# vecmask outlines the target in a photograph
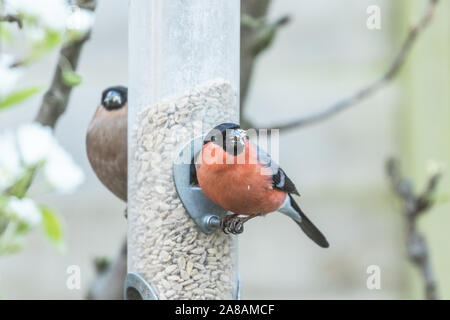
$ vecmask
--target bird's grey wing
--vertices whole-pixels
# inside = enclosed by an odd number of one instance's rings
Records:
[[[258,154],[258,161],[265,166],[269,168],[272,174],[272,184],[273,188],[286,192],[286,193],[300,195],[296,187],[290,178],[286,174],[282,168],[276,163],[272,160],[270,155],[258,146],[256,146]]]

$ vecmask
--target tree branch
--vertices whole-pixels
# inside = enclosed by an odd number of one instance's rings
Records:
[[[378,79],[347,97],[328,106],[317,112],[286,123],[281,123],[268,126],[271,128],[277,128],[286,131],[303,127],[325,120],[354,105],[371,96],[389,83],[398,73],[398,72],[404,64],[407,57],[410,52],[413,45],[418,37],[428,25],[432,19],[437,4],[439,0],[429,0],[423,15],[416,25],[411,28],[404,41],[398,53],[385,73]]]
[[[90,30],[83,38],[69,43],[63,47],[60,51],[58,62],[54,75],[51,86],[45,94],[38,113],[35,120],[43,125],[54,128],[58,119],[66,110],[72,88],[64,82],[62,74],[62,67],[69,62],[73,70],[76,70],[83,45],[90,38]],[[77,5],[81,8],[93,11],[95,10],[96,2],[95,0],[78,0]]]
[[[241,44],[240,59],[241,63],[240,70],[240,90],[241,110],[247,96],[248,88],[253,72],[254,63],[255,57],[250,44],[257,29],[253,28],[247,24],[241,22]],[[241,2],[241,10],[243,18],[250,17],[253,19],[258,19],[265,18],[267,14],[268,8],[272,0],[245,0]]]
[[[6,22],[13,23],[17,23],[17,24],[20,29],[24,26],[23,25],[21,18],[19,16],[11,14],[6,14],[8,15],[0,15],[0,22]]]
[[[87,299],[92,300],[123,300],[124,283],[127,270],[127,243],[126,239],[123,243],[121,248],[114,261],[110,263],[102,270],[98,270],[97,276],[92,283],[87,296]]]
[[[244,114],[245,106],[245,102],[251,80],[256,59],[263,51],[270,47],[276,35],[277,30],[289,22],[289,16],[284,16],[274,22],[268,22],[266,17],[271,0],[243,0],[241,4],[242,19],[241,20],[241,44],[240,59],[241,63],[240,70],[240,101],[241,105],[240,112],[241,127],[246,128],[251,127]]]
[[[89,30],[84,37],[76,41],[73,41],[61,48],[56,69],[53,77],[52,84],[45,94],[38,113],[35,120],[43,125],[48,126],[54,129],[57,121],[67,108],[72,87],[66,84],[63,79],[62,72],[62,65],[70,63],[72,70],[76,70],[83,45],[90,37],[91,30]],[[88,299],[122,299],[123,295],[123,282],[126,272],[126,240],[113,264],[106,264],[105,269],[98,269],[98,277],[92,284],[88,295]],[[96,5],[96,0],[78,0],[77,4],[80,8],[95,11]]]
[[[409,260],[420,269],[425,287],[425,297],[429,300],[438,300],[437,285],[436,280],[431,265],[426,239],[418,230],[417,223],[417,218],[431,208],[433,204],[433,199],[432,195],[436,191],[438,183],[441,177],[441,173],[437,172],[430,177],[427,187],[423,193],[418,195],[414,194],[413,186],[411,181],[401,176],[400,165],[398,161],[394,159],[388,159],[386,166],[386,170],[395,194],[403,201],[403,212],[407,225],[407,234],[406,243]]]
[[[88,39],[90,34],[90,29],[81,40],[74,41],[69,43],[61,49],[53,80],[51,86],[45,94],[35,121],[45,126],[49,126],[54,129],[56,122],[66,109],[72,87],[65,84],[62,75],[61,65],[69,61],[71,64],[74,71],[76,68],[81,50],[83,45]],[[80,8],[84,8],[93,11],[95,10],[96,0],[78,0],[77,4]],[[23,183],[25,183],[23,190],[24,194],[27,192],[33,181],[36,172],[36,168],[33,168],[30,174]]]

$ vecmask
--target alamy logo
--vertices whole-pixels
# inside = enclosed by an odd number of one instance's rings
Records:
[[[380,290],[381,288],[381,270],[379,266],[377,265],[371,265],[367,267],[366,273],[369,274],[369,275],[366,281],[366,285],[369,290]]]
[[[81,288],[81,268],[77,265],[71,265],[67,267],[66,272],[68,275],[66,282],[66,285],[69,290],[80,290]]]
[[[367,7],[366,12],[368,15],[366,22],[366,25],[369,30],[380,30],[381,28],[381,10],[379,6],[375,5],[370,5],[372,6]]]

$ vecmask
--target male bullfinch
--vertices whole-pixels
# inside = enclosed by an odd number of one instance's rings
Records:
[[[329,244],[324,236],[305,215],[293,198],[292,194],[299,194],[294,184],[280,167],[272,161],[271,156],[249,141],[246,131],[240,129],[239,125],[231,123],[225,123],[216,127],[208,133],[204,140],[203,148],[196,160],[196,174],[199,185],[206,196],[216,204],[233,213],[222,220],[222,227],[224,231],[236,234],[243,232],[243,224],[254,217],[276,211],[283,213],[293,219],[301,228],[315,243],[324,248],[329,247]]]
[[[94,171],[101,182],[114,194],[123,201],[127,202],[127,116],[128,112],[127,93],[127,88],[122,86],[116,86],[105,89],[102,94],[101,102],[94,115],[88,128],[86,139],[86,148],[89,161]]]

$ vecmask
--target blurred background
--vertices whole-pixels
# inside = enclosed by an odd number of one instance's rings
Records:
[[[405,245],[405,224],[399,203],[393,194],[384,170],[385,160],[392,155],[401,159],[405,174],[412,179],[418,190],[423,188],[429,176],[427,167],[432,160],[450,165],[449,37],[450,3],[442,0],[429,27],[419,37],[399,75],[384,89],[350,109],[330,119],[299,130],[281,131],[280,163],[299,188],[302,206],[327,236],[332,247],[323,251],[309,241],[288,218],[276,214],[251,221],[239,239],[239,272],[242,277],[242,299],[423,299],[422,280],[417,270],[408,263]],[[77,71],[83,78],[82,84],[73,90],[68,108],[56,126],[56,138],[82,168],[86,176],[84,184],[75,193],[68,195],[40,194],[38,189],[30,191],[36,201],[46,203],[59,212],[63,220],[66,249],[63,253],[48,244],[40,232],[34,232],[27,237],[23,250],[14,254],[0,256],[0,297],[7,299],[84,299],[95,274],[94,257],[115,257],[126,234],[125,205],[104,188],[91,169],[85,153],[85,136],[88,124],[100,100],[102,89],[112,85],[127,85],[127,0],[99,1],[91,39],[85,44]],[[289,24],[280,29],[271,47],[257,59],[245,109],[245,117],[260,128],[314,112],[352,93],[381,75],[387,68],[398,51],[411,25],[420,18],[427,1],[333,0],[304,1],[274,0],[269,9],[269,21],[286,14],[292,18]],[[450,256],[449,249],[450,203],[442,201],[420,219],[420,229],[427,238],[441,298],[450,298]],[[0,112],[0,129],[9,129],[35,118],[42,96],[36,95],[19,106]],[[57,57],[56,51],[32,66],[21,80],[21,85],[50,85]],[[80,265],[82,283],[81,290],[68,290],[66,268],[71,265]],[[377,4],[381,10],[381,30],[368,30],[366,8]],[[367,267],[378,265],[381,271],[381,289],[372,291],[367,288]],[[443,194],[450,194],[450,174],[447,170],[438,189]]]

